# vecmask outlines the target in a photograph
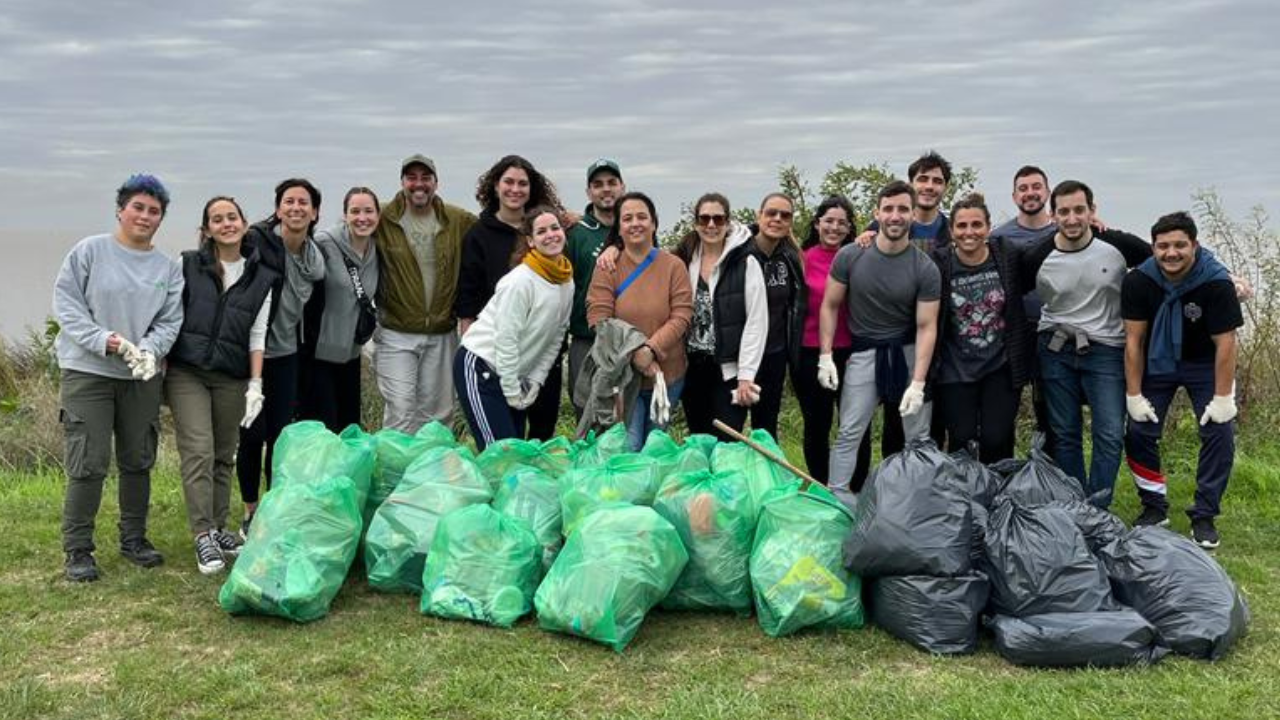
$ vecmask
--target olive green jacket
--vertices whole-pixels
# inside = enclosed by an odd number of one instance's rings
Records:
[[[476,221],[475,215],[461,208],[445,203],[438,196],[431,202],[440,228],[435,240],[437,277],[430,303],[426,297],[421,270],[401,221],[406,209],[406,201],[402,190],[383,208],[375,239],[380,265],[380,281],[378,289],[379,321],[383,327],[405,333],[436,334],[451,332],[457,327],[453,309],[457,284],[463,237]]]

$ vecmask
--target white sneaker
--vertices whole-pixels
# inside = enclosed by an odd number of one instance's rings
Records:
[[[222,571],[225,567],[225,562],[217,541],[213,535],[213,531],[199,534],[195,539],[195,546],[198,570],[205,575],[212,575]]]

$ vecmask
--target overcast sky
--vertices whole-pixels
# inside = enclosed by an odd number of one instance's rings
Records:
[[[922,151],[934,147],[958,166],[973,165],[998,215],[1008,214],[1011,173],[1026,161],[1045,166],[1053,181],[1074,177],[1094,185],[1101,214],[1112,224],[1144,235],[1156,215],[1187,206],[1196,187],[1217,186],[1236,215],[1259,203],[1280,213],[1276,166],[1280,158],[1280,10],[1274,0],[1235,2],[855,2],[795,4],[744,2],[694,4],[648,0],[586,3],[269,1],[215,3],[6,0],[0,10],[0,212],[0,228],[106,231],[112,226],[112,189],[132,171],[160,174],[176,198],[161,235],[167,248],[190,243],[202,201],[216,193],[236,194],[253,216],[267,212],[273,183],[292,174],[312,178],[325,192],[324,223],[334,221],[345,188],[368,183],[388,198],[397,189],[400,158],[419,151],[437,159],[445,199],[472,209],[475,178],[501,154],[522,153],[555,181],[569,205],[582,205],[585,166],[599,155],[618,159],[629,187],[651,192],[667,227],[683,203],[712,188],[726,192],[736,205],[753,205],[774,186],[777,166],[794,162],[815,182],[834,162],[888,162],[898,173]]]

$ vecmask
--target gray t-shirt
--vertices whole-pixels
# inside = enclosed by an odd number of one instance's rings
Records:
[[[893,340],[915,329],[916,302],[937,301],[940,296],[940,274],[932,259],[913,245],[894,255],[886,255],[874,244],[864,249],[855,244],[847,245],[838,252],[831,268],[830,277],[847,286],[846,299],[849,310],[849,327],[855,338],[866,341]]]
[[[420,269],[423,281],[425,302],[430,306],[433,297],[436,274],[436,261],[435,240],[441,226],[434,212],[423,218],[407,210],[402,216],[401,223]]]
[[[1019,224],[1015,218],[1008,221],[991,231],[990,238],[1004,238],[1010,243],[1020,249],[1027,247],[1035,241],[1055,232],[1057,227],[1056,222],[1052,222],[1047,226],[1036,229],[1028,228]]]
[[[1120,311],[1120,290],[1127,271],[1126,257],[1117,247],[1096,237],[1082,249],[1070,252],[1053,249],[1040,266],[1036,279],[1036,289],[1044,304],[1038,330],[1048,330],[1059,324],[1069,325],[1085,332],[1091,341],[1110,346],[1124,347],[1125,333]]]

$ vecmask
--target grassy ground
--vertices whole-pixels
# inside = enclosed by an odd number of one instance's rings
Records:
[[[631,717],[721,718],[854,717],[897,718],[1280,718],[1280,652],[1275,619],[1280,606],[1280,498],[1280,447],[1262,437],[1244,442],[1220,523],[1225,542],[1216,556],[1247,593],[1255,617],[1248,637],[1216,665],[1176,657],[1147,670],[1033,671],[1007,665],[985,644],[977,655],[960,658],[932,658],[874,628],[770,640],[751,619],[654,612],[624,655],[581,640],[544,633],[530,619],[508,631],[420,616],[416,597],[373,594],[359,578],[350,579],[326,619],[304,626],[262,617],[230,618],[215,605],[221,578],[203,578],[194,567],[178,481],[170,459],[155,478],[151,536],[170,561],[155,571],[134,568],[116,554],[115,502],[105,498],[97,537],[103,581],[75,586],[62,580],[58,527],[63,487],[59,474],[0,475],[0,527],[8,527],[0,554],[0,718],[486,718]],[[1168,454],[1176,509],[1188,505],[1195,449],[1191,419],[1184,416]],[[1118,512],[1128,520],[1136,509],[1124,475]],[[1186,533],[1187,518],[1175,513],[1174,528]]]

